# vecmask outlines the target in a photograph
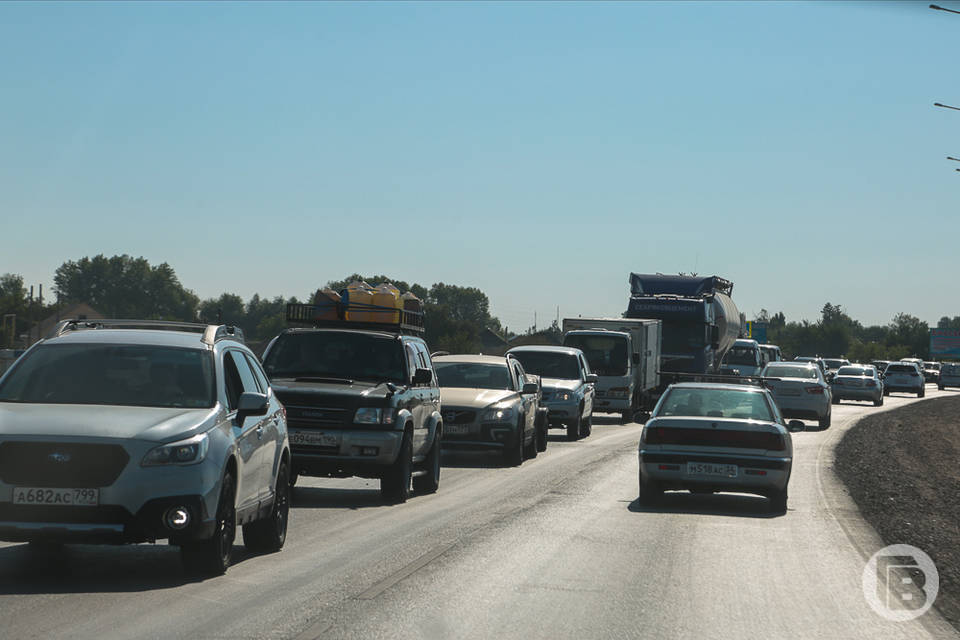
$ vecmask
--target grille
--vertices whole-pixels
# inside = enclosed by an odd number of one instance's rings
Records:
[[[785,447],[783,439],[779,434],[766,432],[707,429],[655,427],[647,432],[646,443],[651,444],[705,446],[760,449],[765,450],[783,450]]]
[[[352,416],[345,408],[336,408],[286,405],[288,426],[306,428],[336,425],[342,425],[349,422]]]
[[[14,505],[10,503],[0,503],[0,521],[16,522],[81,524],[126,524],[132,520],[132,516],[125,508],[118,506],[77,507],[71,506],[19,505]]]
[[[129,461],[129,456],[121,446],[104,444],[34,442],[5,442],[0,445],[0,477],[7,484],[36,487],[79,488],[92,488],[109,486],[116,480]]]
[[[449,410],[444,410],[442,415],[443,419],[446,424],[467,424],[475,422],[476,418],[476,411],[468,410],[451,409]]]

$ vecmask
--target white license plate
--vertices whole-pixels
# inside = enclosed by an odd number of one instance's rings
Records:
[[[289,432],[289,440],[291,444],[302,445],[308,445],[330,447],[339,447],[341,439],[340,434],[333,434],[321,432],[303,431]]]
[[[97,506],[99,502],[99,488],[85,488],[81,489],[71,488],[46,488],[14,487],[13,492],[13,504],[38,505],[65,506]]]
[[[467,434],[471,432],[471,426],[468,424],[456,424],[452,425],[446,425],[444,429],[448,434],[455,435],[462,435]]]
[[[698,462],[687,462],[687,475],[717,477],[737,477],[738,469],[737,465]]]

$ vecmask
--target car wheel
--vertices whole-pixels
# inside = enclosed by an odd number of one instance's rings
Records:
[[[504,461],[507,466],[520,466],[524,459],[523,426],[522,416],[517,427],[517,435],[513,442],[504,451]]]
[[[629,424],[633,422],[633,410],[626,410],[621,413],[621,424]]]
[[[269,517],[242,526],[244,544],[250,551],[267,553],[279,551],[284,546],[288,523],[291,485],[290,480],[289,465],[284,460],[279,468],[275,485],[275,496],[273,505]]]
[[[295,486],[299,476],[298,472],[292,471],[289,476],[289,485],[291,489]]]
[[[548,426],[545,417],[538,426],[536,434],[537,446],[538,453],[547,450],[548,438]]]
[[[838,405],[839,404],[840,404],[841,399],[838,395],[834,395],[832,399],[832,404]]]
[[[884,402],[882,394],[881,396],[878,396],[878,398],[874,400],[874,406],[882,406]]]
[[[439,486],[441,467],[441,434],[437,432],[430,450],[424,464],[424,469],[426,472],[424,475],[413,478],[413,487],[416,492],[422,494],[426,494],[435,493]]]
[[[942,391],[944,390],[944,386],[942,384],[938,384],[938,390]]]
[[[786,487],[785,489],[771,493],[769,497],[771,511],[778,513],[784,513],[787,511],[788,493]]]
[[[185,570],[189,573],[214,576],[224,574],[229,566],[232,558],[232,549],[236,534],[235,485],[233,475],[228,472],[223,475],[221,491],[216,512],[216,525],[214,533],[210,539],[183,544],[180,548],[181,560]]]
[[[830,427],[831,423],[832,416],[832,412],[828,412],[824,417],[819,419],[818,424],[820,429],[826,429]]]
[[[405,503],[409,497],[412,472],[412,445],[410,431],[405,431],[402,440],[399,454],[396,460],[384,474],[381,478],[381,494],[384,500],[392,504]]]
[[[525,458],[530,459],[536,458],[538,454],[538,430],[535,428],[529,443],[524,445],[524,454]]]
[[[662,486],[655,480],[648,478],[645,482],[641,477],[639,488],[638,502],[642,505],[651,505],[656,503],[662,498],[663,492]]]
[[[585,438],[591,435],[592,431],[592,412],[586,419],[581,422],[580,429],[580,437]]]
[[[921,388],[917,393],[917,397],[920,398],[926,397],[925,396],[925,388]]]
[[[884,397],[885,396],[889,396],[890,395],[890,391],[889,390],[885,388],[883,392]]]
[[[580,420],[581,419],[577,418],[566,423],[567,439],[569,441],[574,441],[578,439],[580,431]]]

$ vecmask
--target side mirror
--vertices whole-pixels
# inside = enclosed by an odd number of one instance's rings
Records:
[[[585,381],[588,384],[593,384],[597,383],[598,379],[598,374],[594,374],[590,373],[592,374],[587,374]]]
[[[539,388],[537,384],[532,382],[528,382],[523,384],[521,394],[525,395],[529,395],[536,394]]]
[[[243,392],[239,398],[237,410],[237,421],[242,425],[245,419],[249,416],[261,416],[267,414],[268,404],[268,399],[265,394],[253,392]]]
[[[413,377],[413,384],[417,385],[427,384],[433,381],[433,373],[431,369],[421,368],[417,368]]]
[[[797,420],[790,420],[787,424],[787,429],[792,433],[805,431],[805,425],[803,421]]]
[[[640,362],[640,354],[638,353],[633,353],[631,359],[633,364],[639,364]]]

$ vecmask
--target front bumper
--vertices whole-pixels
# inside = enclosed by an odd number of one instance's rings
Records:
[[[651,451],[640,449],[639,454],[639,477],[641,485],[644,481],[654,480],[665,489],[708,489],[716,491],[735,491],[765,495],[770,492],[784,490],[788,484],[792,466],[792,459],[788,457],[758,456],[734,454],[669,451]],[[687,462],[728,464],[737,466],[737,473],[735,477],[697,476],[687,473]]]
[[[547,401],[542,404],[548,409],[548,421],[551,425],[561,423],[579,418],[579,399],[559,401]]]
[[[403,431],[385,430],[357,430],[323,429],[323,433],[329,435],[335,440],[334,444],[326,445],[297,443],[297,435],[301,430],[289,428],[289,437],[291,444],[292,472],[304,475],[326,477],[349,477],[353,476],[379,478],[385,469],[395,462],[399,453],[403,437]]]
[[[514,445],[519,436],[516,424],[504,423],[475,423],[463,425],[446,425],[441,442],[442,449],[451,450],[501,450],[508,446]]]

